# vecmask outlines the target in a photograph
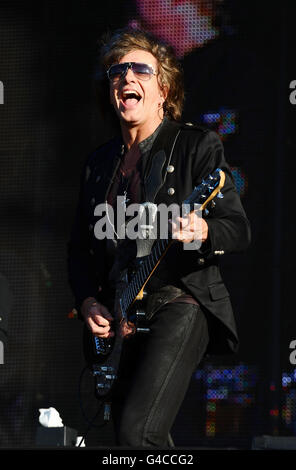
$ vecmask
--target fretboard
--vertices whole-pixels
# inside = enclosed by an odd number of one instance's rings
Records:
[[[166,252],[173,240],[164,239],[160,239],[155,242],[152,249],[150,254],[141,261],[139,266],[136,272],[132,278],[127,288],[123,292],[121,298],[122,306],[125,311],[126,312],[133,303],[138,295],[144,287],[163,256]]]
[[[144,287],[147,282],[162,258],[173,241],[172,239],[158,239],[154,244],[150,254],[143,259],[139,267],[127,287],[123,292],[121,296],[121,306],[126,313],[130,307],[137,298],[141,299],[139,294],[143,292]],[[195,210],[195,204],[201,205],[198,209],[201,214],[209,202],[217,195],[218,198],[223,198],[223,194],[219,190],[224,186],[225,178],[225,173],[218,167],[213,173],[208,175],[208,176],[200,185],[196,186],[191,194],[184,202],[189,209],[188,213]]]

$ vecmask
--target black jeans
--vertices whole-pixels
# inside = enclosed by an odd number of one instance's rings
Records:
[[[131,447],[166,447],[168,443],[168,435],[187,391],[191,377],[204,355],[209,339],[207,321],[205,316],[199,306],[186,303],[177,302],[164,305],[152,318],[150,324],[150,334],[137,334],[124,342],[118,377],[113,393],[112,413],[118,446]]]

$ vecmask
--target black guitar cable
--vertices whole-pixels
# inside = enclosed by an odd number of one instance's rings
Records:
[[[81,447],[82,444],[85,440],[89,432],[92,427],[103,427],[104,425],[104,424],[100,426],[96,425],[93,424],[99,413],[102,407],[102,402],[101,404],[99,407],[99,408],[92,419],[89,423],[88,426],[85,431],[81,438],[81,439],[77,447]]]
[[[86,370],[90,368],[86,365],[81,371],[78,383],[78,399],[81,411],[85,421],[89,424],[88,425],[82,436],[82,437],[77,447],[80,447],[85,440],[89,432],[92,427],[98,428],[102,428],[107,424],[106,420],[103,424],[98,425],[94,424],[95,421],[101,410],[104,403],[104,400],[99,400],[99,407],[94,416],[90,419],[87,416],[83,407],[83,405],[81,395],[81,385],[83,377],[86,371]]]

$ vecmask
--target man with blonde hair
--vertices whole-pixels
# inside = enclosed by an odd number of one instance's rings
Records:
[[[132,240],[112,240],[96,238],[94,228],[96,224],[95,209],[96,205],[106,203],[115,208],[118,196],[124,197],[125,205],[133,203],[170,204],[181,204],[207,176],[218,168],[225,173],[225,182],[222,189],[223,199],[216,198],[196,230],[196,216],[195,211],[170,223],[174,241],[146,284],[148,333],[132,333],[128,330],[123,342],[118,375],[112,389],[112,416],[118,445],[136,447],[163,447],[167,445],[169,433],[187,390],[192,374],[206,353],[224,354],[236,351],[238,343],[236,328],[228,292],[222,280],[219,268],[219,255],[246,250],[250,240],[249,223],[234,185],[230,169],[225,161],[222,144],[217,134],[201,126],[185,124],[180,121],[184,94],[181,69],[171,48],[144,31],[125,29],[114,33],[103,45],[101,59],[103,72],[98,89],[99,104],[113,110],[120,126],[119,135],[96,150],[87,159],[82,177],[79,203],[69,246],[69,276],[80,317],[92,335],[111,342],[117,332],[115,325],[118,312],[112,310],[110,300],[114,295],[114,279],[138,257],[137,248],[142,245]],[[184,246],[195,240],[201,241],[198,249],[185,251]]]

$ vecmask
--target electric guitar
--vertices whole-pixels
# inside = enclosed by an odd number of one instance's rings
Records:
[[[148,281],[170,247],[177,240],[171,239],[157,239],[153,245],[150,254],[139,261],[138,267],[130,278],[128,270],[124,270],[121,274],[117,285],[114,304],[115,320],[114,330],[115,334],[113,338],[107,339],[100,338],[93,335],[88,330],[86,331],[88,347],[91,345],[92,352],[90,356],[92,371],[95,381],[96,394],[100,397],[108,395],[117,376],[117,372],[121,354],[122,344],[131,334],[144,333],[149,334],[149,328],[145,313],[142,306],[146,294],[145,287]],[[186,204],[190,212],[194,210],[194,204],[200,204],[199,212],[206,211],[206,207],[214,197],[223,198],[221,191],[225,181],[225,173],[218,168],[198,185],[187,199],[182,204]],[[128,327],[129,334],[124,335],[124,327]]]

